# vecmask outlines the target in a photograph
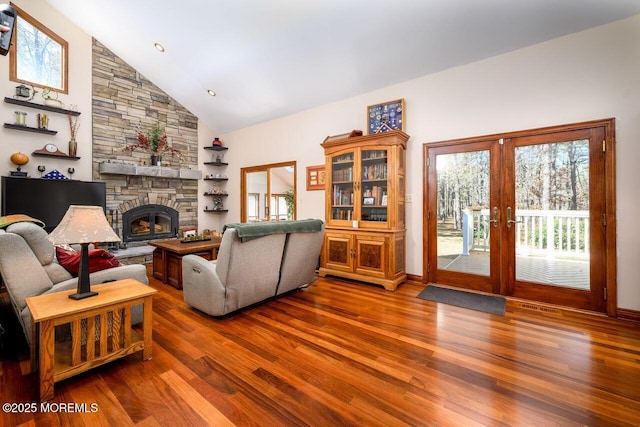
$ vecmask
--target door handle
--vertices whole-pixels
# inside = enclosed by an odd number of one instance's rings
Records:
[[[507,207],[506,213],[507,221],[507,228],[511,228],[511,224],[515,224],[520,223],[523,221],[512,220],[512,209],[511,207]]]
[[[493,209],[493,219],[490,219],[489,221],[496,229],[498,226],[498,209],[499,208],[495,207]]]

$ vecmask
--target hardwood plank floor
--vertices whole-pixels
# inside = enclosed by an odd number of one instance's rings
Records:
[[[153,360],[143,362],[138,354],[56,384],[54,403],[87,404],[88,412],[75,412],[1,413],[1,426],[38,425],[172,426],[181,425],[311,425],[315,426],[486,425],[640,425],[640,324],[558,309],[545,312],[526,309],[517,301],[509,301],[505,317],[439,304],[415,298],[424,286],[416,283],[402,284],[395,293],[378,287],[323,277],[306,289],[218,320],[186,306],[179,291],[150,278],[151,285],[160,292],[154,297],[153,334]],[[23,350],[20,361],[3,359],[0,372],[1,402],[35,403],[38,390],[36,376],[28,373],[28,355]]]

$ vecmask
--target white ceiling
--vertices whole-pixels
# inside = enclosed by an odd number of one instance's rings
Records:
[[[136,69],[220,134],[299,111],[387,86],[396,83],[496,55],[640,13],[640,1],[636,0],[223,0],[45,0]],[[162,55],[154,47],[156,41],[167,49]],[[214,89],[218,96],[207,95],[207,89]]]

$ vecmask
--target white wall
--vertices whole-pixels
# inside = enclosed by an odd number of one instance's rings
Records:
[[[69,177],[68,168],[72,167],[76,170],[72,179],[91,180],[92,154],[91,109],[91,37],[70,22],[46,2],[39,0],[22,0],[17,4],[20,8],[67,41],[69,45],[69,94],[60,94],[59,98],[66,106],[77,105],[80,112],[79,120],[80,126],[77,138],[78,146],[77,155],[82,159],[75,161],[44,157],[34,157],[31,153],[49,143],[56,144],[61,151],[68,153],[68,144],[70,134],[67,115],[51,113],[0,102],[0,115],[2,123],[15,123],[15,110],[27,112],[27,124],[32,127],[36,127],[36,114],[45,112],[49,117],[49,129],[58,131],[57,135],[53,136],[42,134],[13,130],[0,127],[0,175],[8,175],[10,170],[15,170],[15,166],[9,160],[11,154],[19,151],[30,156],[30,162],[22,169],[35,177],[41,176],[36,167],[43,164],[46,168],[45,174],[54,168]],[[0,91],[2,98],[15,96],[15,87],[20,84],[9,80],[9,56],[0,57]],[[32,102],[44,103],[39,92]]]
[[[324,192],[305,190],[305,167],[324,163],[323,151],[320,144],[327,135],[339,134],[355,129],[366,129],[365,109],[367,105],[399,98],[406,100],[406,130],[409,135],[407,191],[414,199],[407,206],[407,273],[422,276],[422,145],[429,142],[615,117],[617,138],[618,307],[640,310],[640,283],[638,279],[640,254],[640,229],[635,218],[640,210],[639,192],[640,170],[636,165],[640,154],[640,15],[625,20],[389,87],[223,135],[216,135],[204,126],[201,130],[204,140],[219,136],[230,149],[227,155],[230,180],[228,184],[230,213],[216,219],[200,214],[201,227],[214,223],[239,221],[240,193],[239,168],[259,164],[297,160],[298,198],[298,218],[324,217]]]

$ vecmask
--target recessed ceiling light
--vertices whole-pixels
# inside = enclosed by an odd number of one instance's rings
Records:
[[[155,43],[154,46],[157,50],[161,52],[165,52],[165,48],[159,43]]]
[[[210,89],[209,90],[208,88],[207,93],[212,96],[216,96],[216,92],[214,90]]]

